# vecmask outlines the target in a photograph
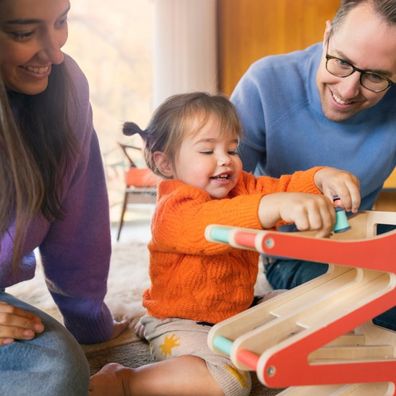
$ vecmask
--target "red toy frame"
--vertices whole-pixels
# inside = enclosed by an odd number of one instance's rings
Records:
[[[334,394],[379,395],[396,395],[396,356],[394,350],[396,335],[392,332],[366,322],[395,305],[396,297],[396,231],[375,236],[376,224],[396,224],[396,212],[361,212],[350,220],[351,230],[342,234],[335,234],[332,239],[317,238],[301,233],[286,233],[210,225],[206,232],[207,239],[245,249],[253,249],[267,255],[289,257],[303,260],[332,263],[326,274],[224,321],[214,326],[209,334],[208,341],[210,348],[218,350],[213,344],[226,339],[230,346],[226,352],[237,367],[248,370],[255,370],[261,382],[269,387],[280,388],[296,386],[282,393],[304,395]],[[332,384],[354,384],[346,386],[344,394],[341,387]],[[220,240],[214,237],[221,234]]]

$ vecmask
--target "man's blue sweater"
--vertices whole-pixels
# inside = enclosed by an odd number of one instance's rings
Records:
[[[322,44],[316,44],[306,49],[283,55],[265,57],[253,64],[239,82],[232,95],[231,99],[237,109],[244,128],[244,137],[239,150],[246,170],[275,177],[320,165],[332,166],[350,171],[360,179],[362,199],[361,209],[371,209],[384,182],[396,165],[396,86],[391,87],[382,100],[373,107],[362,111],[345,121],[335,122],[328,119],[323,114],[316,82],[316,75],[322,52]]]

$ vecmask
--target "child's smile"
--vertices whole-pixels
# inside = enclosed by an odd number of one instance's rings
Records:
[[[210,177],[210,179],[216,183],[223,185],[225,185],[231,182],[232,182],[232,173],[230,172],[226,172]]]

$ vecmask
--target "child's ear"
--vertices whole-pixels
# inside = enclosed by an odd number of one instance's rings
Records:
[[[173,168],[172,163],[166,154],[162,152],[158,151],[157,151],[153,153],[154,164],[155,162],[156,167],[162,175],[168,178],[172,178],[173,176]]]

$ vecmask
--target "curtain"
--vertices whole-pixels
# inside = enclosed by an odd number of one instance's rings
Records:
[[[205,91],[211,93],[217,93],[216,28],[216,0],[155,0],[154,42],[154,87],[153,104],[155,108],[168,97],[174,94],[195,91]]]

